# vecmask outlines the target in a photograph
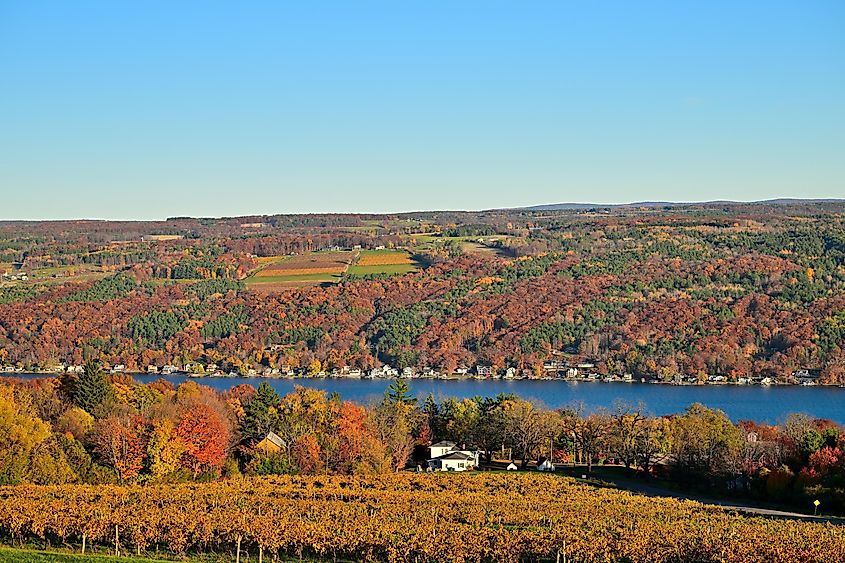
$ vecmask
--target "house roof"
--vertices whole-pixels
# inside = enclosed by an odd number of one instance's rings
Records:
[[[472,461],[476,460],[474,456],[465,452],[457,451],[453,451],[432,459],[439,460],[447,460]]]
[[[441,441],[439,442],[434,444],[430,447],[448,447],[450,448],[455,446],[456,445],[454,442],[448,441]]]
[[[273,444],[281,448],[285,448],[285,443],[283,439],[273,432],[271,430],[265,437],[264,439]]]

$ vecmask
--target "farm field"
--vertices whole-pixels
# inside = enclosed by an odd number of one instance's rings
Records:
[[[260,268],[245,280],[246,284],[257,291],[270,292],[287,288],[302,287],[339,282],[344,274],[360,275],[377,274],[399,275],[415,271],[419,268],[406,250],[381,249],[377,250],[314,252],[298,256],[270,257],[259,259]]]
[[[285,256],[264,256],[262,257],[257,257],[253,259],[260,269],[261,268],[268,266],[268,265],[286,258]]]
[[[490,244],[494,242],[512,240],[512,236],[504,235],[469,236],[444,236],[432,233],[411,235],[406,239],[408,244],[418,252],[426,252],[435,248],[452,245],[458,247],[463,254],[489,255],[503,257],[509,257],[508,253],[501,250]]]
[[[292,256],[267,265],[253,275],[257,278],[322,274],[340,274],[346,271],[354,256],[352,251],[339,251],[337,252],[314,252],[302,255]]]
[[[506,257],[507,253],[498,248],[474,241],[465,241],[461,243],[461,249],[466,254],[484,254],[493,256]]]
[[[412,262],[410,255],[405,250],[383,249],[378,250],[364,250],[360,251],[356,264],[360,266],[369,266],[391,264],[411,264]]]
[[[354,265],[349,268],[348,273],[355,275],[380,274],[387,274],[391,275],[409,273],[420,268],[413,260],[408,252],[403,250],[383,249],[381,250],[365,250],[361,251]]]
[[[354,257],[354,253],[350,251],[341,251],[333,252],[322,251],[293,256],[261,259],[262,267],[247,278],[244,282],[255,290],[270,291],[288,288],[315,285],[326,282],[336,282],[347,270]]]
[[[61,267],[40,268],[27,271],[23,270],[28,276],[28,280],[20,281],[0,282],[3,287],[16,286],[33,286],[38,285],[45,288],[50,286],[67,282],[73,282],[80,283],[99,280],[111,276],[114,272],[102,270],[92,266],[65,266]],[[0,267],[0,273],[5,271]],[[15,272],[10,270],[10,274]]]
[[[78,265],[76,266],[62,266],[32,269],[29,273],[30,277],[39,279],[58,278],[71,278],[75,280],[84,279],[94,279],[91,277],[101,277],[109,274],[100,268],[95,266],[85,265]]]
[[[0,538],[31,542],[46,541],[80,551],[84,534],[89,549],[103,550],[117,542],[124,552],[194,557],[211,552],[249,560],[294,557],[327,560],[423,561],[713,561],[732,562],[841,561],[845,526],[752,517],[695,502],[640,496],[610,488],[596,488],[561,476],[522,472],[420,475],[407,473],[373,477],[333,476],[252,478],[200,484],[153,485],[142,487],[62,485],[0,487]]]

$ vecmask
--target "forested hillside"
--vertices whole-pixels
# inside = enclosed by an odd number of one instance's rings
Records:
[[[490,365],[495,373],[511,366],[537,374],[549,358],[594,363],[598,372],[670,380],[677,376],[788,379],[801,368],[820,375],[823,382],[845,383],[845,206],[833,202],[783,205],[720,205],[661,208],[425,213],[390,216],[352,215],[261,216],[226,219],[174,219],[157,223],[64,222],[0,224],[0,268],[6,272],[0,290],[0,363],[25,369],[80,365],[89,358],[139,371],[166,365],[214,364],[225,370],[298,369],[314,374],[345,366],[367,369],[382,364],[452,371],[461,366]]]

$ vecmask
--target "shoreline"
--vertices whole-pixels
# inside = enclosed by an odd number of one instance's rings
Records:
[[[232,379],[279,380],[287,381],[306,380],[392,381],[397,380],[454,381],[458,382],[479,381],[527,381],[544,382],[553,381],[565,383],[593,383],[612,384],[619,383],[639,385],[654,385],[682,387],[728,386],[735,387],[810,387],[845,388],[845,385],[830,383],[817,383],[807,384],[773,381],[767,384],[756,383],[741,383],[733,381],[706,381],[702,382],[676,381],[591,377],[528,377],[524,376],[504,377],[487,377],[452,375],[428,376],[424,375],[407,377],[401,376],[359,376],[324,374],[318,375],[289,375],[235,374],[221,372],[198,374],[179,370],[167,373],[155,373],[139,371],[127,371],[109,372],[108,375],[118,375],[168,378],[169,377],[183,377],[191,379]],[[7,377],[12,378],[21,376],[54,377],[73,372],[43,371],[0,371],[0,378]]]

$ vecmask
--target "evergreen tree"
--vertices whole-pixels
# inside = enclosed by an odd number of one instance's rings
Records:
[[[261,438],[269,432],[275,430],[278,422],[277,408],[281,400],[277,392],[266,382],[261,382],[258,387],[256,393],[245,409],[245,417],[243,426],[245,434],[253,437]]]
[[[393,381],[385,392],[385,402],[389,404],[394,404],[413,405],[417,403],[417,399],[412,395],[409,384],[403,379],[398,379]]]
[[[113,391],[108,381],[107,377],[99,363],[92,361],[88,361],[85,366],[83,371],[76,380],[73,385],[72,393],[74,402],[80,407],[90,414],[95,414],[95,410],[105,402],[109,400],[113,397]]]
[[[440,437],[440,414],[438,405],[432,394],[429,394],[426,398],[422,409],[428,420],[429,427],[436,437]]]

